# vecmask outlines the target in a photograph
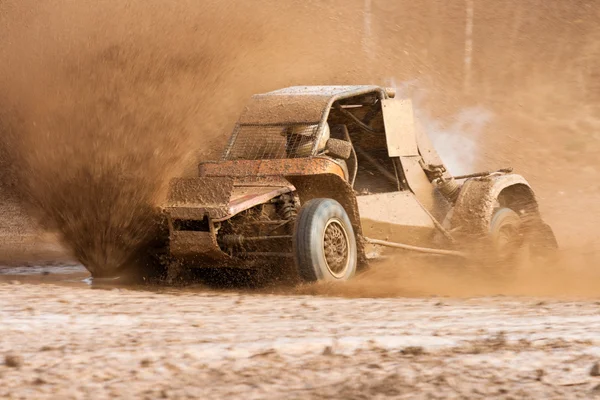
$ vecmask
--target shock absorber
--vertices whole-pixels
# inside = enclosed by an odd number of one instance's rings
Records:
[[[427,164],[421,159],[419,162],[431,183],[434,183],[442,195],[449,201],[454,204],[458,197],[461,187],[452,176],[447,176],[446,169],[443,165],[435,165]]]
[[[281,216],[283,220],[292,220],[296,218],[297,214],[297,205],[295,200],[293,196],[288,194],[281,195],[281,206],[280,210]]]
[[[440,193],[447,199],[452,203],[455,203],[458,197],[460,190],[460,186],[454,178],[445,179],[441,177],[437,179],[436,178],[435,182]]]

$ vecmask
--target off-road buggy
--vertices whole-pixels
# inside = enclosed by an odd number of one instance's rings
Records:
[[[396,99],[394,90],[373,86],[307,86],[288,88],[254,96],[243,111],[220,161],[199,164],[199,177],[174,179],[170,184],[168,200],[163,209],[168,221],[170,256],[181,264],[192,267],[219,267],[260,268],[266,266],[295,264],[300,277],[307,281],[324,280],[347,280],[372,257],[384,254],[383,249],[395,248],[433,254],[477,259],[483,255],[508,262],[525,248],[533,254],[541,254],[557,247],[551,228],[542,221],[533,190],[523,177],[506,170],[453,177],[446,168],[423,130],[414,118],[410,100]]]

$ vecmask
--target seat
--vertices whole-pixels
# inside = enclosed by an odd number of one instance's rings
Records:
[[[347,160],[339,160],[344,162],[344,166],[348,180],[348,181],[352,187],[356,178],[357,170],[358,165],[356,152],[353,147],[350,158]],[[337,124],[330,127],[331,134],[331,138],[343,140],[350,142],[352,144],[346,124]]]

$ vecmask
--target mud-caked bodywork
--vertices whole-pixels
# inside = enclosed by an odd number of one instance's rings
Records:
[[[372,86],[321,86],[315,87],[294,87],[254,96],[242,113],[220,161],[199,164],[198,177],[173,179],[163,210],[169,225],[169,254],[189,266],[219,266],[254,268],[267,264],[296,263],[302,275],[310,279],[345,279],[352,275],[343,269],[364,265],[369,257],[381,254],[383,249],[393,248],[464,257],[474,242],[481,241],[496,249],[522,239],[525,230],[550,229],[542,222],[533,191],[524,178],[505,170],[454,177],[449,173],[427,136],[414,117],[410,100],[396,98],[393,90]]]

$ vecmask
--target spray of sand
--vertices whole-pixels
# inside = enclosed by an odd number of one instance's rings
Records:
[[[163,101],[174,100],[181,85],[196,86],[190,75],[210,68],[212,60],[198,60],[196,65],[177,64],[177,59],[160,57],[154,53],[120,46],[109,46],[76,65],[57,72],[57,86],[50,85],[57,95],[28,105],[26,109],[31,122],[13,130],[18,136],[11,138],[22,178],[20,187],[22,196],[31,200],[51,227],[59,230],[77,258],[94,273],[111,272],[129,262],[137,246],[145,244],[155,236],[153,205],[159,200],[165,179],[179,169],[186,158],[190,144],[190,133],[185,120],[201,103],[173,109],[165,108]],[[209,94],[212,89],[206,85],[202,88]]]
[[[123,39],[108,30],[89,29],[80,31],[89,35],[84,47],[77,36],[68,36],[68,42],[48,38],[46,45],[53,48],[7,46],[8,60],[14,63],[2,65],[11,76],[3,82],[3,96],[14,112],[3,119],[3,148],[14,170],[9,178],[17,178],[20,197],[30,203],[32,210],[47,227],[58,231],[72,253],[96,276],[115,274],[121,268],[136,265],[149,267],[145,251],[160,233],[156,220],[155,206],[159,204],[168,178],[181,172],[199,139],[196,130],[210,129],[212,123],[222,118],[214,102],[218,95],[219,83],[228,72],[236,55],[215,49],[215,42],[204,39],[211,34],[206,26],[192,46],[171,47],[167,52],[164,38],[153,39],[154,35],[147,36],[140,23]],[[68,26],[60,20],[62,8],[46,21],[45,34],[61,35]],[[76,7],[68,13],[91,22],[108,23],[101,17],[95,17],[88,11]],[[43,3],[27,12],[27,17],[43,25],[42,15],[49,3]],[[240,45],[252,43],[253,37],[241,38],[230,33],[228,38]],[[174,29],[171,43],[186,39],[184,34]],[[28,37],[20,38],[13,31],[13,40],[27,43]],[[28,53],[36,50],[41,51],[37,58]],[[211,137],[210,131],[200,139],[208,141]],[[196,23],[208,23],[207,18],[199,18]]]

